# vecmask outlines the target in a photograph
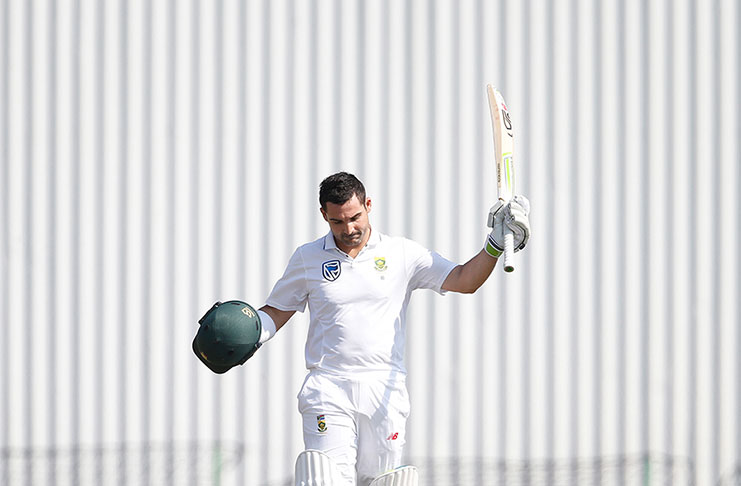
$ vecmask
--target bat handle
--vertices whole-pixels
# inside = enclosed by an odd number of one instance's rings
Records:
[[[509,273],[514,271],[514,241],[513,234],[512,230],[505,226],[504,233],[504,271]]]

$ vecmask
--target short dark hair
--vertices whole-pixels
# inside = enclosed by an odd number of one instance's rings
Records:
[[[355,175],[345,172],[338,172],[327,177],[320,183],[319,200],[322,209],[326,209],[326,203],[331,203],[341,205],[352,199],[353,195],[356,195],[361,204],[365,205],[366,199],[366,192],[363,184]]]

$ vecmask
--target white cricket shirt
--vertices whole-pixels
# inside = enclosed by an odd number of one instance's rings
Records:
[[[405,315],[412,291],[421,288],[431,289],[443,295],[441,287],[445,279],[456,264],[408,239],[384,235],[372,230],[368,243],[354,259],[338,249],[331,231],[326,236],[298,247],[291,257],[283,276],[277,281],[265,304],[284,311],[304,311],[308,302],[310,314],[310,324],[305,350],[306,366],[343,374],[359,371],[379,371],[394,370],[407,373],[403,361],[405,342]]]

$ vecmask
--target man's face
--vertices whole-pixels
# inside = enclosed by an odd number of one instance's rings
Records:
[[[371,228],[369,222],[368,214],[371,208],[371,203],[370,198],[366,198],[365,204],[361,203],[355,194],[352,198],[341,205],[327,202],[325,208],[320,209],[324,219],[328,222],[336,243],[339,248],[347,253],[354,248],[361,247],[367,242]]]

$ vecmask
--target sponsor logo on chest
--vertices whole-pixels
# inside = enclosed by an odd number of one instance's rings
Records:
[[[334,281],[338,279],[341,273],[341,264],[339,260],[332,260],[323,262],[322,267],[322,274],[323,278],[329,281]]]

